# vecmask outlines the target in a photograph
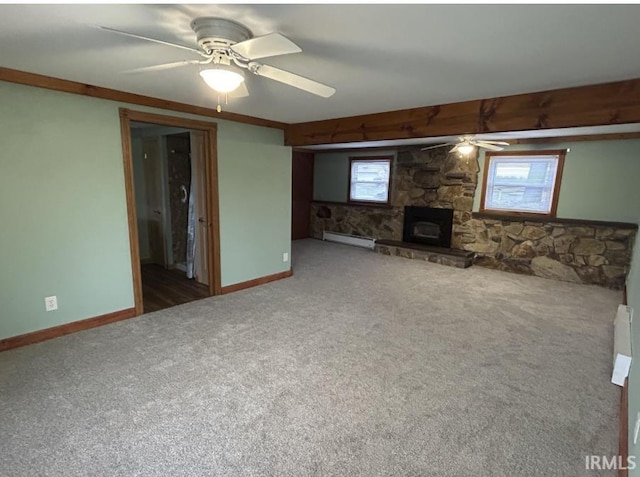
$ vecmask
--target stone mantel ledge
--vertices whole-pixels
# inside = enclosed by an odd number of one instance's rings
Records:
[[[594,227],[605,227],[623,229],[638,230],[638,223],[619,222],[603,221],[583,219],[563,218],[544,216],[527,215],[505,214],[499,214],[484,212],[472,212],[473,219],[517,222],[528,222],[543,223],[563,225],[580,225]]]
[[[312,200],[311,202],[312,204],[327,205],[341,206],[350,207],[365,207],[370,208],[389,209],[398,208],[393,205],[384,203],[384,204],[361,202],[341,202],[337,201],[317,200]]]

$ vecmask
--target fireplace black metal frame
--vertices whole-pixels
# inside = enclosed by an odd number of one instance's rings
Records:
[[[405,206],[404,215],[403,242],[418,243],[449,248],[451,245],[451,240],[453,224],[453,209],[443,208],[434,208],[414,206]],[[419,237],[415,237],[412,232],[413,226],[417,221],[427,221],[437,224],[440,228],[441,233],[438,239]]]

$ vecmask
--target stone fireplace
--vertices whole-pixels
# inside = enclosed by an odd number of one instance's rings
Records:
[[[472,211],[479,169],[476,157],[460,157],[442,148],[423,151],[418,147],[399,150],[394,165],[390,206],[376,207],[343,203],[319,202],[312,204],[312,231],[314,237],[321,238],[324,230],[341,233],[375,238],[378,252],[461,267],[469,266],[472,259],[474,264],[501,270],[579,283],[592,284],[618,289],[623,288],[637,229],[637,224],[565,218],[546,218],[487,215]],[[426,209],[452,217],[452,225],[444,226],[448,233],[448,239],[441,230],[443,217],[425,217],[418,214]],[[445,238],[442,244],[435,244],[433,240]]]
[[[448,248],[451,246],[451,241],[453,222],[453,209],[443,208],[435,208],[415,206],[405,206],[404,214],[403,242],[417,243]]]

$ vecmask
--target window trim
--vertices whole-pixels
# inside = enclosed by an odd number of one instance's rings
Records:
[[[378,206],[390,206],[391,202],[393,178],[393,158],[392,154],[387,156],[353,156],[349,157],[349,165],[347,189],[347,203],[355,205]],[[387,201],[383,201],[352,200],[351,198],[352,170],[353,162],[362,162],[360,161],[373,162],[389,162],[389,175]]]
[[[481,196],[480,213],[488,214],[505,215],[505,214],[526,217],[543,217],[556,218],[557,214],[558,199],[562,181],[566,149],[557,149],[555,150],[539,150],[497,151],[499,152],[489,151],[485,152],[483,178]],[[518,211],[506,209],[486,209],[485,203],[491,157],[510,156],[552,156],[558,156],[558,162],[554,179],[554,190],[551,202],[551,209],[549,213],[545,213]]]

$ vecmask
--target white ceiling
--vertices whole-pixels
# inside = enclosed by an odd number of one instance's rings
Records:
[[[182,50],[109,33],[90,26],[96,24],[186,45],[195,45],[189,21],[200,16],[219,16],[245,23],[257,36],[276,31],[286,35],[303,49],[303,53],[266,59],[265,62],[334,86],[338,93],[326,100],[267,79],[252,76],[247,79],[251,97],[232,100],[226,110],[286,122],[300,122],[597,83],[640,77],[638,42],[639,5],[367,5],[363,4],[255,5],[74,5],[0,5],[0,66],[213,108],[217,99],[199,77],[195,66],[144,74],[122,74],[123,70],[184,59],[195,59],[193,54]]]

